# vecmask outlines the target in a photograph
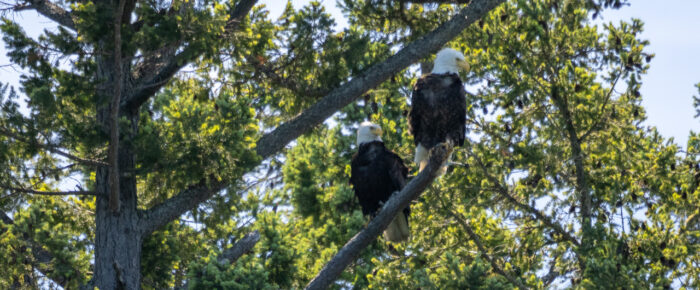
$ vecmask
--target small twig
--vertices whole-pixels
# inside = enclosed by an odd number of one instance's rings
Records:
[[[56,146],[46,144],[42,144],[35,140],[25,138],[8,130],[4,128],[0,128],[0,134],[14,139],[21,142],[34,145],[40,148],[42,148],[50,152],[80,163],[85,165],[96,166],[108,166],[109,164],[101,161],[89,159],[78,157],[69,153],[63,151],[56,148]]]
[[[481,168],[488,180],[493,183],[495,187],[495,191],[505,198],[514,205],[534,215],[536,219],[542,222],[547,226],[562,236],[565,240],[569,241],[575,245],[580,247],[580,244],[578,240],[557,223],[551,220],[552,219],[535,208],[519,201],[514,197],[509,194],[507,189],[495,178],[488,173],[488,169],[479,158],[467,150],[468,154],[475,159],[477,163]]]
[[[607,94],[604,102],[601,106],[600,110],[600,114],[596,117],[595,122],[579,139],[579,141],[583,142],[594,130],[605,118],[603,117],[604,111],[609,101],[610,100],[615,87],[622,74],[623,73],[618,73],[614,81]]]

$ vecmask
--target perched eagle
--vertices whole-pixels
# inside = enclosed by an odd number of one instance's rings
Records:
[[[427,164],[429,150],[434,146],[450,139],[455,146],[463,146],[465,135],[466,113],[466,104],[465,91],[461,80],[458,74],[460,68],[468,71],[469,67],[462,53],[450,48],[445,48],[437,53],[432,72],[418,79],[413,89],[411,109],[408,115],[408,124],[416,145],[414,162],[419,165],[420,172]],[[442,168],[442,173],[446,171],[446,166]]]
[[[358,150],[352,158],[350,182],[362,208],[363,214],[373,217],[394,192],[402,190],[407,181],[408,169],[399,156],[386,148],[381,138],[382,130],[378,125],[368,122],[363,122],[357,130],[357,140]],[[408,207],[396,216],[384,232],[385,239],[392,242],[401,242],[409,237],[408,217],[410,212]]]

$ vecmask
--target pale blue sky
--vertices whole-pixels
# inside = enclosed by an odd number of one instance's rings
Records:
[[[695,112],[692,103],[692,96],[698,94],[693,84],[700,82],[700,17],[696,16],[700,8],[700,1],[682,0],[663,1],[651,0],[632,0],[632,5],[616,11],[610,10],[603,14],[603,21],[616,23],[622,19],[638,18],[645,22],[645,30],[641,37],[650,40],[648,51],[656,54],[648,74],[644,76],[641,91],[648,118],[646,124],[656,126],[665,137],[673,137],[680,146],[685,147],[689,130],[700,131],[700,120],[693,118]],[[51,21],[38,16],[34,11],[27,11],[12,16],[23,25],[25,30],[32,36],[37,36],[44,28],[53,27]],[[18,86],[19,73],[8,67],[0,67],[0,81]],[[341,13],[335,6],[335,0],[321,1],[335,18],[339,29],[347,25]],[[278,18],[287,1],[263,0],[270,11],[270,17]],[[0,66],[10,63],[5,55],[6,51],[3,42],[0,46]],[[292,2],[296,9],[309,2],[308,0],[297,0]]]

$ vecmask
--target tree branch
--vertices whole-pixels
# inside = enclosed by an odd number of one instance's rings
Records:
[[[572,158],[574,162],[576,178],[575,189],[578,196],[581,202],[581,208],[583,240],[585,243],[591,226],[592,197],[588,189],[583,160],[584,158],[581,147],[581,141],[578,136],[569,107],[568,99],[560,94],[556,84],[551,84],[551,97],[558,108],[561,114],[565,124],[565,128],[572,152]]]
[[[520,281],[504,271],[498,264],[494,258],[488,255],[488,251],[484,246],[479,237],[473,230],[469,224],[459,215],[455,213],[445,205],[443,203],[443,206],[452,217],[456,219],[461,226],[462,226],[469,236],[471,240],[475,243],[480,253],[491,265],[495,272],[504,277],[510,282],[515,285],[520,289],[527,289],[529,288],[520,282]]]
[[[203,180],[198,183],[190,186],[173,197],[162,203],[153,207],[142,214],[141,229],[144,234],[147,234],[175,219],[195,207],[200,203],[207,200],[213,195],[228,186],[228,183],[221,181],[210,182],[209,180]]]
[[[260,235],[257,230],[247,234],[242,238],[235,243],[231,248],[227,249],[218,256],[217,261],[221,264],[225,265],[229,265],[234,263],[244,254],[252,250],[252,249],[257,243],[260,239]],[[189,280],[182,287],[176,288],[180,290],[189,289]]]
[[[109,186],[110,190],[109,197],[109,204],[110,210],[114,213],[118,213],[120,205],[119,164],[118,160],[119,150],[119,114],[120,100],[122,92],[122,79],[123,71],[122,67],[121,32],[122,21],[126,0],[118,0],[118,8],[113,16],[114,26],[114,51],[113,55],[114,61],[114,88],[110,110],[110,133],[109,156]]]
[[[252,250],[252,249],[257,243],[260,239],[260,234],[257,230],[247,234],[242,238],[235,243],[231,248],[227,249],[219,256],[217,260],[221,263],[225,263],[230,264],[234,263],[244,254]]]
[[[85,191],[81,190],[73,191],[42,191],[30,189],[13,187],[0,186],[0,188],[16,192],[23,193],[52,196],[75,195],[90,195],[95,196],[100,194],[94,191]]]
[[[137,108],[155,94],[161,88],[182,68],[199,57],[202,53],[193,53],[197,49],[195,45],[191,45],[182,49],[180,53],[169,56],[165,59],[155,58],[154,60],[162,65],[155,64],[145,65],[148,67],[157,67],[153,74],[148,74],[139,78],[136,82],[135,90],[124,98],[121,103],[123,109],[135,110]],[[257,2],[257,0],[242,0],[233,10],[227,24],[223,35],[229,34],[236,30],[239,24],[248,14],[252,8]]]
[[[0,134],[14,139],[21,142],[34,145],[40,148],[42,148],[50,152],[64,157],[82,164],[96,167],[101,166],[108,166],[109,164],[101,161],[88,159],[79,157],[76,156],[58,149],[54,146],[46,144],[42,144],[35,140],[23,137],[18,134],[16,134],[5,128],[0,128]]]
[[[505,0],[474,0],[473,3],[463,9],[454,17],[433,31],[403,48],[395,55],[382,62],[371,67],[364,73],[337,88],[295,118],[279,126],[271,132],[264,135],[257,143],[257,154],[265,159],[280,151],[290,142],[320,124],[333,114],[359,97],[364,93],[415,62],[427,56],[461,33],[461,31]],[[174,197],[144,212],[142,224],[145,232],[150,232],[176,218],[208,199],[214,194],[228,186],[230,182],[203,181],[191,186],[179,193]]]
[[[507,189],[506,189],[499,184],[497,187],[497,192],[517,207],[533,215],[540,221],[553,230],[559,234],[566,240],[572,243],[577,246],[580,246],[580,242],[572,235],[566,231],[563,227],[554,221],[549,217],[535,208],[529,205],[523,203],[519,201],[514,197],[508,193]]]
[[[406,46],[397,53],[386,60],[373,66],[363,73],[331,92],[325,97],[296,117],[280,126],[260,139],[257,148],[258,155],[266,158],[279,151],[290,142],[322,122],[336,112],[349,104],[368,90],[375,87],[402,70],[421,59],[433,53],[458,35],[467,27],[505,0],[474,0],[471,4],[464,8],[451,19],[443,24],[433,31]]]
[[[391,222],[396,215],[410,204],[410,202],[418,197],[432,182],[436,178],[443,163],[448,157],[452,151],[452,145],[444,143],[431,148],[428,166],[405,186],[400,192],[394,193],[368,225],[347,242],[339,251],[307,285],[305,289],[327,289],[331,283],[333,283],[349,264],[355,260],[361,251],[369,245]]]
[[[29,5],[21,5],[15,6],[14,11],[20,11],[32,9],[36,10],[40,14],[70,29],[75,30],[75,24],[72,18],[72,14],[59,6],[49,1],[45,0],[30,0],[26,2]]]

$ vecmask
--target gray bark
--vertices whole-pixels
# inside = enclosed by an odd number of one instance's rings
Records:
[[[52,20],[65,27],[70,29],[75,30],[75,24],[70,13],[56,4],[46,0],[31,0],[26,2],[30,5],[21,5],[15,6],[14,10],[17,11],[32,9],[36,10],[38,13]]]
[[[138,110],[119,110],[119,117],[125,117],[129,122],[130,126],[123,127],[119,136],[121,141],[117,153],[117,160],[120,171],[118,177],[119,193],[117,210],[113,211],[110,206],[111,187],[110,189],[110,167],[101,167],[97,169],[95,180],[96,191],[108,194],[97,195],[95,221],[96,225],[94,274],[93,278],[94,286],[100,289],[140,289],[141,276],[140,263],[143,234],[139,229],[140,220],[137,208],[137,195],[136,180],[134,176],[135,162],[135,155],[130,140],[138,132]],[[124,88],[119,91],[123,95],[132,90],[126,80],[127,72],[131,70],[130,55],[125,55],[118,66],[113,56],[114,49],[103,41],[98,44],[97,51],[104,52],[96,57],[97,71],[97,77],[101,81],[97,86],[97,114],[96,118],[105,136],[110,136],[113,120],[119,120],[111,117],[113,96],[116,82]],[[115,73],[119,66],[122,73]],[[112,5],[116,7],[117,3],[113,1]]]
[[[122,174],[119,176],[120,194],[119,210],[115,213],[110,208],[109,195],[98,195],[96,205],[95,262],[94,284],[100,289],[139,289],[141,276],[140,263],[143,234],[140,230],[139,225],[141,221],[138,215],[137,204],[136,180],[133,176],[134,162],[134,153],[130,147],[129,142],[123,142],[119,149],[118,159]],[[97,170],[96,179],[96,186],[100,192],[109,192],[109,168],[103,167]],[[135,133],[136,129],[137,115],[127,115],[132,125],[128,133]]]
[[[242,255],[252,250],[252,249],[257,243],[260,239],[260,235],[258,231],[254,231],[247,234],[233,245],[231,248],[227,249],[218,257],[218,261],[222,263],[233,263],[239,259]]]

